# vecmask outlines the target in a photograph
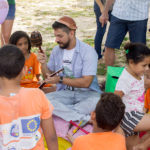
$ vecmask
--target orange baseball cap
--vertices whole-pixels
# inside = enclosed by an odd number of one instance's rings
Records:
[[[66,16],[61,17],[59,20],[56,21],[65,25],[70,29],[76,30],[77,28],[75,21],[70,17]]]

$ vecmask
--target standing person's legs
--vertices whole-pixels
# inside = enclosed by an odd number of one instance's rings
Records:
[[[1,46],[6,45],[4,44],[8,44],[10,35],[11,35],[11,32],[14,20],[5,20],[1,27]]]
[[[96,18],[97,30],[96,31],[95,40],[94,38],[95,49],[98,55],[98,59],[101,59],[102,58],[101,49],[102,42],[104,34],[106,30],[106,23],[103,28],[100,23],[99,18],[101,15],[100,9],[96,2],[94,0],[94,10]]]
[[[130,21],[128,24],[128,28],[130,37],[130,41],[133,42],[140,42],[146,44],[146,38],[147,24],[148,19],[144,20],[138,21]]]
[[[4,22],[1,26],[1,46],[3,46],[3,45],[8,43],[11,33],[12,29],[15,16],[15,5],[11,4],[9,6],[9,11],[5,21]]]
[[[104,52],[105,59],[105,63],[106,67],[109,66],[113,66],[115,61],[115,53],[114,48],[119,49],[122,42],[128,30],[127,25],[127,21],[123,20],[121,20],[112,15],[111,18],[110,26],[109,29],[105,45],[105,54]]]
[[[105,51],[104,56],[105,60],[104,58],[106,67],[107,69],[107,66],[113,66],[115,61],[115,49],[111,48],[105,47]]]

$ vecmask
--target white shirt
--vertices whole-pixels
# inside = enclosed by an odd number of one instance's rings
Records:
[[[112,15],[120,19],[125,20],[133,21],[144,20],[148,18],[149,9],[150,1],[150,0],[115,0],[115,3],[113,7]]]
[[[72,60],[75,49],[68,50],[64,49],[63,62],[64,73],[66,77],[73,77],[72,62]]]
[[[144,95],[145,91],[144,84],[144,76],[141,77],[141,80],[138,80],[135,78],[129,73],[128,73],[126,69],[124,69],[119,79],[118,80],[116,87],[116,89],[114,90],[121,91],[124,93],[124,97],[123,95],[122,99],[126,107],[125,112],[136,111],[143,112],[144,102]]]

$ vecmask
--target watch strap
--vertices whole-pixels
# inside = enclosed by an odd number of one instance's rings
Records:
[[[63,81],[63,76],[60,76],[59,84],[60,82],[62,85]]]

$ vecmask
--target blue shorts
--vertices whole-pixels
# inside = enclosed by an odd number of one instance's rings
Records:
[[[15,4],[9,4],[9,10],[7,15],[6,20],[14,20],[15,16],[15,10],[16,12]]]
[[[129,37],[131,42],[140,42],[146,44],[146,39],[147,23],[148,19],[143,20],[139,21],[131,21],[123,20],[119,19],[112,15],[109,29],[106,41],[105,46],[109,48],[114,48],[119,49],[121,44],[124,39],[125,36],[128,31],[129,33]]]

